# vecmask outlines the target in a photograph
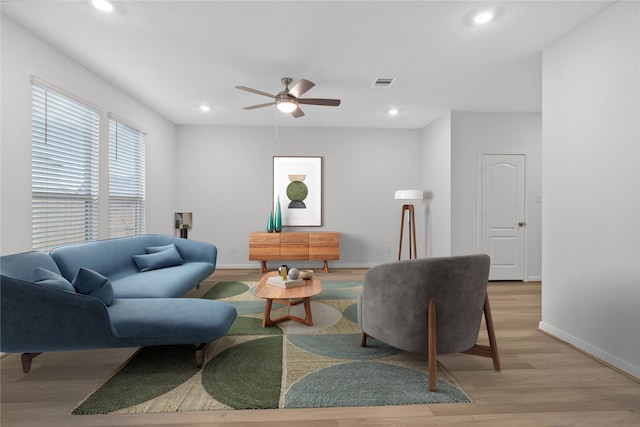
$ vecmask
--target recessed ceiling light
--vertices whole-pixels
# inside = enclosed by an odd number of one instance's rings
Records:
[[[200,105],[200,110],[203,112],[209,112],[210,110],[210,106],[206,105],[202,104],[204,105]]]
[[[395,116],[396,115],[399,113],[399,110],[395,108],[392,108],[388,110],[388,114],[391,116]]]
[[[474,18],[474,22],[478,24],[483,24],[488,22],[492,20],[494,16],[492,12],[484,12],[477,14]]]
[[[94,7],[103,12],[109,12],[113,11],[114,7],[113,6],[109,1],[105,0],[92,0],[92,3]]]

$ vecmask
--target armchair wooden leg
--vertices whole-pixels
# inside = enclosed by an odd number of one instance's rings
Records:
[[[429,390],[435,392],[437,388],[437,374],[436,329],[436,302],[434,298],[429,299],[428,312],[428,364],[429,386]]]
[[[463,352],[469,354],[492,358],[495,371],[500,371],[501,369],[496,337],[489,303],[488,294],[485,298],[484,311],[485,321],[489,339],[489,346],[477,344]]]
[[[500,361],[498,351],[497,342],[495,334],[493,321],[489,303],[488,294],[485,298],[484,311],[485,320],[487,328],[490,346],[491,352],[491,356],[493,360],[494,368],[496,371],[500,371],[501,369]]]
[[[37,352],[39,353],[22,353],[21,358],[23,373],[29,373],[32,365],[32,360],[39,355],[43,353],[41,352]]]

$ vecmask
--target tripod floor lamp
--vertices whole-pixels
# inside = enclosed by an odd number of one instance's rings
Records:
[[[417,258],[416,241],[415,213],[413,204],[403,204],[402,210],[399,245],[398,260],[401,260],[402,244],[404,231],[405,217],[405,213],[407,213],[409,226],[408,225],[409,239],[409,259]],[[395,200],[419,200],[423,199],[423,192],[420,190],[399,190],[395,192]]]

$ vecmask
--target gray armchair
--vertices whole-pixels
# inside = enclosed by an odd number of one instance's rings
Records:
[[[358,318],[362,333],[361,346],[365,347],[369,336],[405,351],[428,354],[429,389],[436,391],[436,355],[462,352],[492,358],[495,370],[500,371],[500,363],[487,292],[490,259],[486,254],[463,256],[417,259],[393,262],[371,268],[365,276],[362,291],[358,299]],[[489,340],[489,346],[477,344],[483,312],[485,317]]]

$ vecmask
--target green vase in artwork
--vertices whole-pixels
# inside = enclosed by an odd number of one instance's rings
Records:
[[[274,223],[272,211],[269,212],[269,213],[267,225],[267,231],[270,233],[274,231]]]
[[[281,232],[282,228],[282,219],[280,201],[279,196],[278,196],[275,209],[275,231],[277,232]]]

